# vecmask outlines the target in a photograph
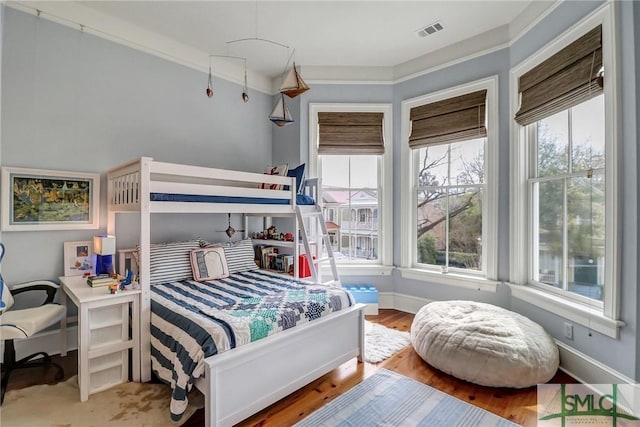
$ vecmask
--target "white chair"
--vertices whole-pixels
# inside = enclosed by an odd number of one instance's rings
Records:
[[[16,361],[16,356],[14,344],[14,340],[27,338],[44,329],[60,321],[65,314],[65,307],[52,302],[59,287],[57,283],[46,280],[41,280],[24,283],[14,286],[10,289],[0,275],[0,337],[4,343],[4,357],[2,365],[1,393],[0,404],[3,402],[8,380],[12,371],[16,369],[40,366],[53,366],[58,369],[54,378],[59,381],[64,377],[63,368],[53,362],[48,354],[44,352],[35,353]],[[38,307],[10,310],[14,303],[13,296],[27,291],[45,291],[47,295],[46,300]],[[0,262],[5,254],[5,246],[0,242]],[[41,355],[41,359],[31,360]]]

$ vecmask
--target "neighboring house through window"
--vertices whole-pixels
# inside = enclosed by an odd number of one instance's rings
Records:
[[[386,104],[310,104],[310,171],[321,178],[323,209],[336,259],[342,267],[364,265],[390,266],[392,261],[391,192],[391,106]],[[365,274],[373,272],[369,269]]]

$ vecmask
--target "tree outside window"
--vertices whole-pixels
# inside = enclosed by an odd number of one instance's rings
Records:
[[[417,200],[417,262],[422,264],[439,265],[446,271],[450,268],[473,270],[482,270],[481,248],[483,231],[482,210],[482,195],[485,190],[484,179],[484,150],[486,138],[477,139],[421,148],[418,153],[420,166],[418,173]]]
[[[588,101],[539,121],[535,125],[535,154],[530,181],[532,190],[532,240],[534,244],[533,259],[534,267],[532,280],[590,299],[602,300],[605,273],[604,263],[605,206],[604,96],[600,95]]]

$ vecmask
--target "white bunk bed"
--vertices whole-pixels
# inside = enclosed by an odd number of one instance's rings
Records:
[[[297,209],[295,178],[184,165],[155,161],[147,156],[108,170],[108,234],[115,234],[115,219],[117,214],[131,212],[140,214],[139,264],[140,286],[142,291],[140,313],[141,381],[151,380],[151,296],[150,273],[151,215],[165,213],[237,213],[292,217],[298,229],[301,209]],[[343,310],[220,354],[206,358],[204,372],[194,385],[205,395],[205,417],[207,426],[225,426],[237,423],[355,357],[360,361],[364,351],[364,305],[358,304]],[[211,198],[206,201],[153,201],[156,193]],[[288,191],[259,189],[262,183],[290,186]],[[231,197],[252,198],[220,202],[216,197]],[[291,355],[291,348],[295,348],[295,359]]]

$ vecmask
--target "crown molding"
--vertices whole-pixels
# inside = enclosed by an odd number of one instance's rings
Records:
[[[54,2],[42,1],[6,1],[7,6],[20,11],[37,16],[40,10],[40,18],[48,20],[144,52],[204,73],[208,73],[210,52],[205,52],[143,28],[85,6],[79,2],[65,1]],[[212,75],[225,80],[242,85],[244,81],[244,67],[236,61],[227,61],[222,58],[213,58],[211,62],[212,66]],[[272,87],[271,79],[248,69],[248,82],[250,88],[271,95]],[[206,77],[203,77],[203,86],[206,85]]]
[[[299,66],[300,73],[303,74],[306,82],[312,84],[345,84],[368,85],[382,85],[394,83],[392,67],[343,67],[321,66]],[[274,79],[274,92],[279,91],[280,79]]]
[[[450,66],[459,63],[508,47],[509,39],[508,25],[504,25],[483,33],[475,37],[463,40],[454,44],[398,65],[394,67],[394,82],[397,83],[409,80]]]
[[[510,46],[565,0],[532,2],[513,22],[392,67],[367,67],[299,66],[306,81],[313,84],[329,84],[390,85],[406,81]],[[6,1],[6,6],[34,15],[41,11],[40,17],[74,29],[82,31],[199,71],[207,74],[209,64],[209,52],[205,52],[83,5],[79,2],[63,1]],[[221,58],[212,58],[212,75],[242,86],[244,75],[244,67],[236,61],[227,61]],[[271,95],[279,92],[281,77],[273,78],[248,70],[249,88]]]
[[[509,25],[509,29],[510,39],[509,46],[513,45],[518,40],[537,25],[561,4],[566,0],[557,0],[555,1],[534,1],[513,20]]]

